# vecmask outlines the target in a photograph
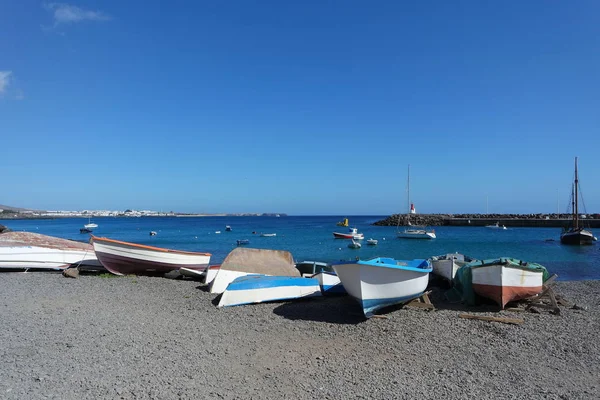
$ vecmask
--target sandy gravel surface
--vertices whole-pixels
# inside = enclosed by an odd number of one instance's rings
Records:
[[[430,312],[412,308],[396,309],[386,314],[390,318],[364,320],[357,304],[350,298],[322,298],[290,303],[276,303],[219,309],[213,304],[215,296],[206,292],[198,282],[145,277],[106,278],[88,274],[71,280],[56,273],[0,273],[0,399],[180,399],[214,398],[293,399],[336,399],[447,398],[600,399],[600,281],[559,282],[557,292],[588,310],[563,309],[560,316],[543,313],[489,312],[490,306],[467,309],[469,313],[526,319],[520,326],[461,319],[462,309],[438,303],[438,311]]]

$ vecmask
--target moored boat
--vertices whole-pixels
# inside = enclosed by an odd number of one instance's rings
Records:
[[[357,228],[349,228],[349,229],[348,233],[333,232],[333,234],[334,238],[339,239],[351,239],[360,240],[364,239],[364,234],[360,233],[359,233]]]
[[[426,289],[432,269],[429,261],[424,259],[408,260],[398,260],[391,258],[378,257],[367,261],[360,260],[353,262],[333,264],[333,268],[340,279],[344,287],[349,294],[359,301],[367,318],[371,317],[375,311],[387,306],[404,303],[421,295]]]
[[[407,239],[423,239],[427,240],[436,239],[436,235],[435,230],[431,229],[427,227],[423,226],[412,225],[410,221],[410,214],[416,214],[416,210],[413,203],[411,203],[410,198],[410,165],[408,166],[407,187],[407,197],[408,209],[406,217],[406,222],[407,226],[403,230],[399,230],[400,226],[400,217],[398,217],[397,236],[398,238]]]
[[[591,245],[597,239],[590,230],[585,228],[580,220],[579,211],[579,194],[580,190],[579,185],[578,173],[577,156],[575,159],[575,172],[571,195],[571,202],[572,220],[569,226],[565,228],[561,234],[560,238],[561,244],[574,245]]]
[[[361,247],[361,243],[358,242],[354,239],[352,239],[350,244],[348,244],[348,247],[352,249],[360,249]]]
[[[373,239],[371,238],[367,240],[367,245],[371,245],[373,246],[378,244],[378,240],[377,239]]]
[[[219,302],[218,307],[224,307],[266,302],[271,301],[278,301],[317,296],[321,296],[321,292],[319,281],[313,278],[282,276],[252,275],[245,275],[237,278],[230,283],[222,294]]]
[[[455,286],[459,287],[462,292],[463,299],[469,304],[474,304],[475,300],[473,293],[495,301],[502,309],[509,302],[523,299],[537,295],[543,290],[543,282],[549,277],[546,268],[539,264],[506,257],[496,259],[478,260],[465,265],[458,270],[455,276]]]
[[[340,226],[347,227],[349,226],[349,222],[348,218],[345,218],[341,221],[336,223],[338,224],[335,225]]]
[[[242,245],[246,245],[250,243],[251,242],[247,239],[239,239],[241,240],[237,240],[236,242],[238,246]]]
[[[111,239],[92,236],[91,240],[98,259],[107,270],[116,275],[136,274],[145,275],[143,274],[152,275],[164,273],[184,267],[199,270],[203,270],[207,268],[212,254],[168,249],[132,243]]]
[[[495,224],[491,225],[487,225],[485,226],[486,228],[495,229],[500,229],[505,230],[507,229],[505,225],[500,225],[498,220]]]
[[[275,237],[276,235],[276,233],[261,233],[260,236],[263,237]]]

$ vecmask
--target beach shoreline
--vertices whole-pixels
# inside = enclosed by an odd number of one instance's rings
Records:
[[[77,279],[67,279],[56,273],[2,273],[0,275],[1,354],[0,396],[7,399],[154,398],[278,398],[311,399],[317,397],[336,399],[361,398],[600,398],[600,347],[596,338],[600,319],[600,281],[557,282],[555,290],[578,308],[561,307],[561,314],[498,311],[487,306],[469,308],[440,302],[439,293],[431,297],[438,310],[429,312],[411,307],[397,308],[384,315],[388,318],[364,320],[359,306],[349,297],[327,298],[216,309],[213,296],[199,282],[137,276],[82,275]],[[521,326],[460,319],[458,314],[465,313],[525,319]]]

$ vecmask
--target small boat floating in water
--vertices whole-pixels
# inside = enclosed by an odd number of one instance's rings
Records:
[[[360,240],[364,239],[364,234],[360,233],[359,233],[357,228],[349,228],[349,229],[348,233],[345,233],[333,232],[334,238],[339,239],[351,239]]]
[[[359,249],[361,248],[361,244],[354,239],[353,238],[351,242],[348,246],[349,248],[354,249]]]
[[[275,237],[276,235],[276,233],[261,233],[260,236],[263,237]]]
[[[334,269],[347,292],[361,304],[365,317],[369,318],[378,310],[384,307],[407,302],[422,295],[426,288],[429,280],[429,274],[432,270],[430,262],[426,259],[404,260],[398,260],[391,258],[377,257],[367,261],[360,260],[353,262],[333,264]]]
[[[226,226],[225,231],[229,232],[233,231],[232,230],[231,226],[227,225]]]
[[[322,296],[319,281],[313,278],[282,276],[252,275],[238,277],[231,282],[221,296],[218,307],[224,307],[266,302],[271,301],[278,301],[317,296]]]
[[[501,225],[500,226],[499,221],[495,223],[497,224],[489,225],[484,226],[487,228],[494,229],[498,229],[505,230],[507,229],[505,225]]]
[[[236,242],[238,246],[242,245],[246,245],[250,243],[248,239],[239,239],[241,240],[237,240],[237,242]]]
[[[377,239],[373,239],[371,238],[367,240],[367,245],[369,245],[373,246],[378,244],[378,240]]]

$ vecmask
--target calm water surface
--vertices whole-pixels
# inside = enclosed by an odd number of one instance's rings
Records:
[[[552,273],[557,273],[562,280],[600,279],[600,246],[573,247],[561,245],[559,241],[560,228],[510,228],[506,230],[497,230],[481,227],[435,227],[438,239],[429,241],[399,239],[395,237],[396,227],[378,227],[370,224],[387,216],[361,216],[349,217],[351,226],[356,227],[365,235],[365,239],[374,238],[379,240],[378,246],[367,246],[365,240],[361,249],[348,249],[348,241],[333,238],[333,231],[344,232],[349,228],[335,226],[342,217],[330,216],[282,217],[170,217],[114,218],[96,218],[92,221],[100,226],[93,231],[95,235],[137,243],[183,250],[212,252],[211,264],[219,264],[236,245],[236,239],[250,239],[249,247],[290,251],[297,261],[305,260],[334,261],[382,256],[404,259],[422,258],[453,252],[458,252],[481,259],[505,256],[541,263]],[[16,231],[29,231],[75,240],[87,240],[90,235],[78,233],[88,219],[69,218],[49,220],[6,220],[1,223]],[[259,233],[276,233],[277,237],[260,237]],[[225,225],[231,225],[233,232],[225,232]],[[150,236],[149,231],[157,231],[157,236]]]

